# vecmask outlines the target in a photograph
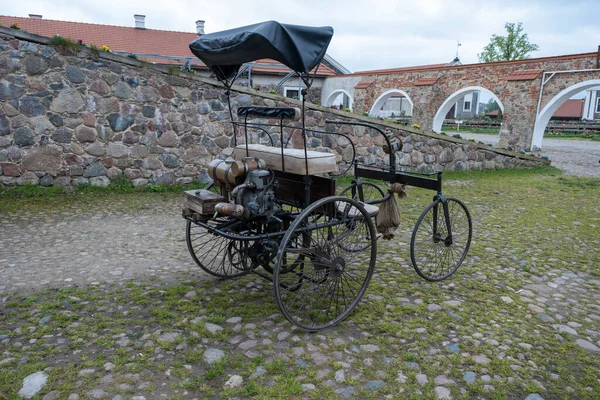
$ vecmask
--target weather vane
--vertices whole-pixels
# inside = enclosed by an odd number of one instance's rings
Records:
[[[458,41],[457,42],[456,55],[456,59],[460,58],[459,57],[459,48],[462,44]]]

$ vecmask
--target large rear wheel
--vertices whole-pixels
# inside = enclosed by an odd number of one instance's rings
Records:
[[[295,325],[310,331],[316,331],[328,328],[337,324],[346,318],[359,303],[367,288],[373,273],[377,254],[375,228],[371,218],[363,206],[354,199],[339,197],[327,197],[310,205],[296,218],[281,241],[275,261],[273,280],[275,298],[279,307],[286,318]]]

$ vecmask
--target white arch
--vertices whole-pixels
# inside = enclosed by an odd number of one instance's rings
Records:
[[[455,92],[446,99],[442,104],[435,115],[433,122],[433,130],[438,133],[441,132],[443,124],[445,117],[455,103],[463,97],[469,94],[474,92],[481,91],[486,93],[490,95],[496,102],[499,106],[502,113],[504,113],[504,107],[500,100],[494,93],[487,89],[479,86],[471,86],[459,90]],[[474,105],[475,107],[478,105]]]
[[[551,99],[536,117],[532,140],[532,150],[534,147],[541,148],[541,146],[545,129],[550,119],[561,105],[572,96],[584,90],[600,85],[600,79],[595,79],[578,83],[563,90]]]
[[[395,94],[402,94],[408,101],[410,105],[411,109],[411,115],[414,106],[412,101],[410,97],[405,91],[398,89],[392,89],[387,91],[377,98],[377,99],[369,112],[369,116],[377,116],[376,114],[379,112],[387,100]]]
[[[351,94],[347,91],[343,89],[335,89],[329,96],[323,105],[323,106],[328,107],[330,107],[335,99],[339,96],[341,92],[349,98],[349,107],[351,111],[353,108],[353,98]]]

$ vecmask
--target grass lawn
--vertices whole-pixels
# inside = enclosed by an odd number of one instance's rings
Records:
[[[0,399],[15,399],[26,375],[45,370],[49,380],[35,398],[40,399],[52,392],[57,400],[76,393],[80,399],[143,396],[147,399],[238,398],[394,398],[435,399],[448,393],[455,399],[523,399],[536,392],[544,399],[600,399],[600,348],[600,301],[600,214],[597,209],[600,180],[564,176],[553,167],[539,169],[444,173],[444,193],[465,201],[473,218],[473,239],[467,260],[450,279],[435,283],[424,281],[411,268],[407,247],[414,223],[434,193],[409,187],[407,198],[399,201],[403,222],[394,241],[379,241],[377,268],[365,297],[349,318],[334,328],[313,335],[294,328],[278,311],[270,284],[253,274],[232,280],[217,280],[202,274],[178,274],[165,281],[140,274],[129,281],[31,292],[10,290],[0,293]],[[69,193],[26,188],[0,193],[0,224],[11,224],[22,208],[60,213],[81,209],[100,210],[110,202],[123,213],[135,214],[140,204],[149,209],[159,203],[180,207],[182,191],[135,191],[117,188]],[[206,357],[216,351],[218,361],[208,361]],[[0,261],[0,275],[9,268]]]

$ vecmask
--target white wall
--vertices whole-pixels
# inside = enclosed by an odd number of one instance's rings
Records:
[[[360,76],[343,76],[341,77],[330,77],[326,79],[323,85],[321,95],[321,105],[327,106],[327,102],[330,97],[334,92],[343,90],[347,92],[354,99],[354,88],[360,81],[364,77]]]
[[[404,116],[408,117],[412,115],[412,108],[410,103],[407,98],[400,98],[394,97],[386,100],[379,113],[380,116],[386,118],[391,117],[392,113],[397,117],[401,116],[404,110]]]
[[[581,92],[571,98],[585,98],[583,115],[581,119],[590,120],[594,120],[596,115],[594,114],[598,113],[597,109],[598,103],[598,98],[600,98],[600,87],[595,87],[588,90]],[[584,94],[584,97],[580,96]]]

